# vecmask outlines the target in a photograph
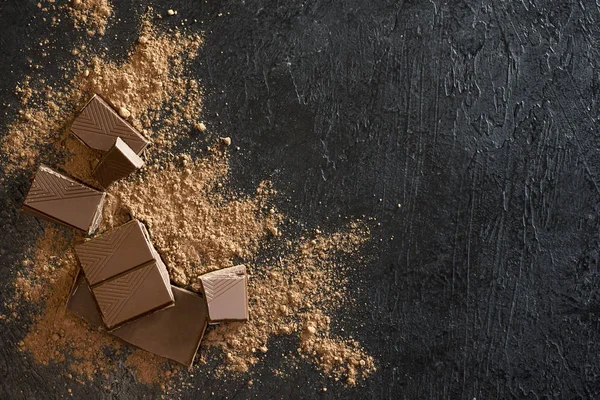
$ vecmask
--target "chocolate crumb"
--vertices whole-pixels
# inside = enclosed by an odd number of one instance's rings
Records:
[[[130,117],[131,115],[130,111],[126,108],[124,107],[120,107],[119,110],[119,115],[124,118],[126,119]]]

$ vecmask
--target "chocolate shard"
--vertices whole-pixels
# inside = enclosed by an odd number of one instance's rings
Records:
[[[83,272],[90,286],[99,308],[104,322],[109,330],[153,312],[173,305],[174,300],[166,267],[151,243],[145,226],[138,220],[134,220],[75,247],[75,252],[78,258]]]
[[[89,234],[93,233],[97,228],[101,219],[106,193],[97,190],[63,175],[43,165],[38,169],[30,189],[24,201],[22,208],[24,212],[74,228],[79,229]]]
[[[136,154],[140,154],[148,144],[150,142],[143,136],[132,126],[119,116],[111,106],[98,95],[94,95],[90,100],[83,108],[79,116],[76,118],[71,127],[73,134],[89,147],[96,150],[107,151],[113,146],[117,138],[121,138]]]
[[[121,138],[117,138],[114,145],[108,151],[101,160],[92,173],[96,179],[102,186],[106,188],[112,183],[127,176],[142,167],[144,162]]]
[[[111,333],[123,340],[142,349],[180,363],[189,368],[192,364],[206,328],[208,316],[206,303],[204,299],[196,294],[177,287],[171,286],[175,301],[175,306],[146,316],[114,330]],[[67,308],[93,326],[102,327],[102,320],[90,289],[82,273],[77,276],[67,304]]]
[[[199,276],[207,302],[210,323],[226,321],[233,321],[248,320],[247,274],[245,266],[240,265],[215,271]]]

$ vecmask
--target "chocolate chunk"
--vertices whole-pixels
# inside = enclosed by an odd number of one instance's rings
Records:
[[[208,306],[209,319],[211,323],[224,321],[247,320],[248,316],[247,280],[246,269],[244,265],[240,265],[211,272],[200,277],[201,282]]]
[[[140,154],[148,144],[150,142],[144,137],[132,126],[119,116],[117,112],[98,95],[94,95],[89,102],[85,105],[80,114],[72,124],[71,129],[74,135],[90,148],[103,151],[108,151],[119,137],[128,144],[128,145],[136,154]]]
[[[75,279],[67,303],[67,309],[86,321],[91,325],[95,327],[104,327],[104,325],[101,314],[90,288],[81,270],[80,269]]]
[[[111,329],[137,318],[172,305],[174,300],[166,267],[151,243],[145,226],[137,220],[133,220],[104,234],[75,247],[75,251],[85,276],[92,290],[107,328]]]
[[[96,179],[103,187],[107,187],[112,183],[127,176],[140,168],[145,163],[121,138],[117,138],[115,143],[104,156],[94,170],[93,174]]]
[[[24,212],[84,231],[89,234],[93,233],[97,228],[101,219],[106,193],[99,191],[65,176],[43,165],[38,169],[30,189],[24,201],[22,208]]]
[[[192,364],[207,325],[207,308],[205,300],[196,294],[177,287],[171,286],[175,301],[175,306],[154,313],[133,321],[112,331],[112,334],[135,346],[163,357],[179,362],[189,368]],[[81,272],[76,279],[66,307],[93,326],[102,326],[102,321],[88,285]]]

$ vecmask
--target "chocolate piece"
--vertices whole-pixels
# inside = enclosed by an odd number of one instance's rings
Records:
[[[209,319],[211,323],[223,321],[248,320],[248,314],[247,283],[247,278],[245,266],[240,265],[211,272],[201,276],[200,278],[208,306]]]
[[[107,187],[112,183],[127,176],[140,168],[145,163],[121,138],[117,138],[115,143],[108,151],[93,171],[93,174],[96,179],[103,187]]]
[[[80,269],[74,281],[67,303],[67,309],[68,309],[94,327],[104,327],[104,325],[101,314],[90,288],[86,281],[84,274]]]
[[[196,294],[177,287],[171,286],[175,301],[175,306],[146,316],[129,323],[112,331],[112,334],[133,345],[150,352],[178,362],[190,368],[192,364],[207,325],[207,309],[205,300]],[[81,272],[76,279],[66,307],[93,326],[102,326],[102,321],[88,285]]]
[[[90,100],[83,108],[79,116],[76,118],[71,127],[73,134],[89,147],[96,150],[107,151],[114,145],[116,138],[121,137],[136,154],[140,154],[148,144],[150,142],[144,137],[132,126],[122,118],[98,95],[94,95]]]
[[[166,307],[172,306],[174,300],[166,267],[151,243],[145,226],[137,220],[133,220],[104,234],[75,247],[75,251],[82,269],[100,309],[104,321],[108,329],[112,329],[127,322]]]
[[[100,222],[106,193],[99,191],[65,176],[43,165],[38,169],[30,189],[24,201],[22,208],[24,212],[84,231],[89,234],[93,233],[97,228]]]

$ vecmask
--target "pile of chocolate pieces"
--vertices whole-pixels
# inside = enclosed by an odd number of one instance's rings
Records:
[[[167,268],[151,242],[149,233],[143,223],[137,220],[132,220],[101,235],[93,236],[101,220],[106,193],[79,182],[45,166],[41,166],[35,176],[22,208],[26,212],[85,232],[92,238],[74,248],[81,267],[74,282],[66,307],[93,326],[104,328],[113,335],[142,349],[191,367],[207,325],[227,321],[242,321],[248,319],[247,277],[245,266],[241,265],[219,270],[200,276],[203,293],[196,293],[171,285]],[[102,187],[106,188],[114,182],[138,170],[144,164],[140,156],[149,141],[123,119],[97,94],[83,108],[71,128],[73,134],[88,147],[105,152],[92,174]]]

